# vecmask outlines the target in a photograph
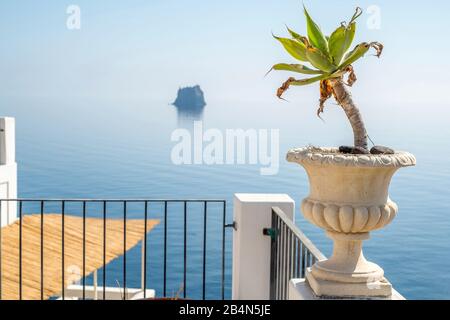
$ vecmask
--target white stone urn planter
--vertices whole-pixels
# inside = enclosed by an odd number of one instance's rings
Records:
[[[362,251],[362,241],[369,239],[369,232],[382,228],[392,222],[398,211],[397,205],[389,198],[388,189],[393,174],[401,167],[415,166],[416,160],[412,154],[405,152],[397,152],[391,155],[356,155],[339,153],[338,149],[306,147],[289,151],[287,157],[288,161],[300,164],[304,167],[308,175],[310,186],[310,195],[302,201],[301,209],[306,219],[315,225],[325,230],[334,243],[333,255],[327,260],[317,262],[306,273],[306,278],[315,295],[323,297],[389,297],[392,293],[392,285],[385,279],[383,269],[376,264],[366,260]]]

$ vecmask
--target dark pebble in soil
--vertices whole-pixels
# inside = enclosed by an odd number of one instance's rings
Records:
[[[382,155],[395,154],[395,151],[392,149],[387,147],[381,146],[374,146],[370,151],[371,154],[378,155]]]
[[[346,146],[343,146],[339,147],[339,152],[342,153],[346,154],[350,154],[352,153],[354,148],[352,147]]]

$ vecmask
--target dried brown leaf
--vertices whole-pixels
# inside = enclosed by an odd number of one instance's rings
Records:
[[[373,42],[369,44],[371,45],[370,46],[375,49],[377,53],[376,53],[375,57],[376,55],[379,59],[383,51],[384,47],[384,45],[378,42]]]
[[[277,93],[278,94],[276,94],[279,99],[283,99],[282,96],[286,90],[287,91],[289,88],[291,83],[297,80],[291,76],[286,82],[285,81],[279,89],[278,87]]]
[[[348,73],[347,81],[346,84],[351,87],[357,80],[356,74],[355,74],[353,66],[349,65],[345,70],[346,73]]]
[[[320,103],[319,108],[317,112],[317,115],[320,119],[320,114],[324,112],[325,102],[329,99],[330,99],[333,93],[333,90],[331,82],[329,79],[325,79],[320,82]]]

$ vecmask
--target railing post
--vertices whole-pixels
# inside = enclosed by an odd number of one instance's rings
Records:
[[[0,199],[17,199],[17,166],[15,158],[15,118],[0,118]],[[3,201],[1,204],[1,227],[14,223],[17,219],[17,203],[14,201]]]
[[[270,296],[270,291],[271,239],[263,234],[263,230],[272,226],[272,207],[278,207],[285,212],[290,219],[294,220],[294,209],[295,203],[288,195],[282,194],[235,194],[234,201],[234,220],[236,223],[236,230],[233,231],[233,257],[232,280],[232,300],[269,300]]]
[[[141,287],[144,292],[145,290],[146,285],[145,282],[145,261],[146,263],[145,258],[146,244],[144,240],[142,240],[141,243]]]
[[[94,300],[98,300],[98,270],[95,270],[93,274],[93,278],[94,292]]]

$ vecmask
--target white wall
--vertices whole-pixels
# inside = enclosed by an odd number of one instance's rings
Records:
[[[17,166],[15,158],[15,118],[0,118],[0,199],[17,199]],[[14,202],[10,202],[2,201],[0,209],[1,211],[0,218],[2,227],[10,224],[17,220],[17,204]]]
[[[269,236],[263,235],[263,228],[271,228],[272,207],[279,207],[289,218],[294,219],[294,209],[295,203],[288,195],[282,194],[236,194],[234,200],[234,220],[238,229],[233,231],[233,258],[232,281],[232,300],[268,300],[270,297],[270,258],[271,240]]]

